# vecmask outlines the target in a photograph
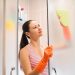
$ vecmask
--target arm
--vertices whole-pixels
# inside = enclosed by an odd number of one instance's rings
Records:
[[[39,62],[35,68],[35,70],[39,73],[43,72],[43,71],[46,66],[49,59],[50,58],[51,58],[53,54],[52,50],[53,51],[52,45],[51,47],[47,47],[44,51],[44,55],[40,62]]]
[[[21,64],[25,75],[39,75],[39,73],[34,70],[31,69],[31,64],[30,63],[29,56],[28,52],[26,48],[23,48],[20,52],[20,62]]]
[[[35,67],[32,71],[31,67],[28,55],[27,49],[23,48],[23,50],[21,50],[20,55],[20,61],[22,65],[24,73],[26,74],[24,75],[39,75],[44,69],[48,61],[49,57],[53,56],[52,55],[52,48],[49,47],[45,49],[43,58],[41,60],[37,65],[36,67],[35,65]]]

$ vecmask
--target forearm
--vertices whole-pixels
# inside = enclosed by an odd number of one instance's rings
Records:
[[[28,71],[27,74],[24,75],[41,75],[41,74],[45,68],[47,64],[49,58],[47,58],[43,57],[39,62],[33,69]],[[25,73],[26,73],[26,72],[25,71]]]

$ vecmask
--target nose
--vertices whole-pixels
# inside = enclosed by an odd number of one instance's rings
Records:
[[[38,27],[38,30],[42,30],[41,26],[40,25],[36,26]]]
[[[38,29],[41,29],[40,25],[39,27],[38,25]]]
[[[40,27],[37,28],[39,29],[37,30],[42,31],[42,28]]]

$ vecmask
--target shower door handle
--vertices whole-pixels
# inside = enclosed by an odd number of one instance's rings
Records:
[[[15,67],[12,67],[10,71],[10,75],[12,75],[12,73],[15,69]]]

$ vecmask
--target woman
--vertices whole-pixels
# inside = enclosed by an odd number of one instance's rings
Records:
[[[42,36],[42,30],[40,26],[37,22],[37,21],[32,20],[28,20],[28,21],[24,23],[22,28],[23,32],[20,44],[20,55],[19,59],[20,57],[20,62],[25,75],[48,75],[48,68],[47,64],[48,66],[47,62],[48,64],[48,60],[51,56],[52,58],[52,47],[47,47],[44,51],[44,53],[41,52],[39,40],[40,36]],[[29,41],[28,39],[29,37]]]

